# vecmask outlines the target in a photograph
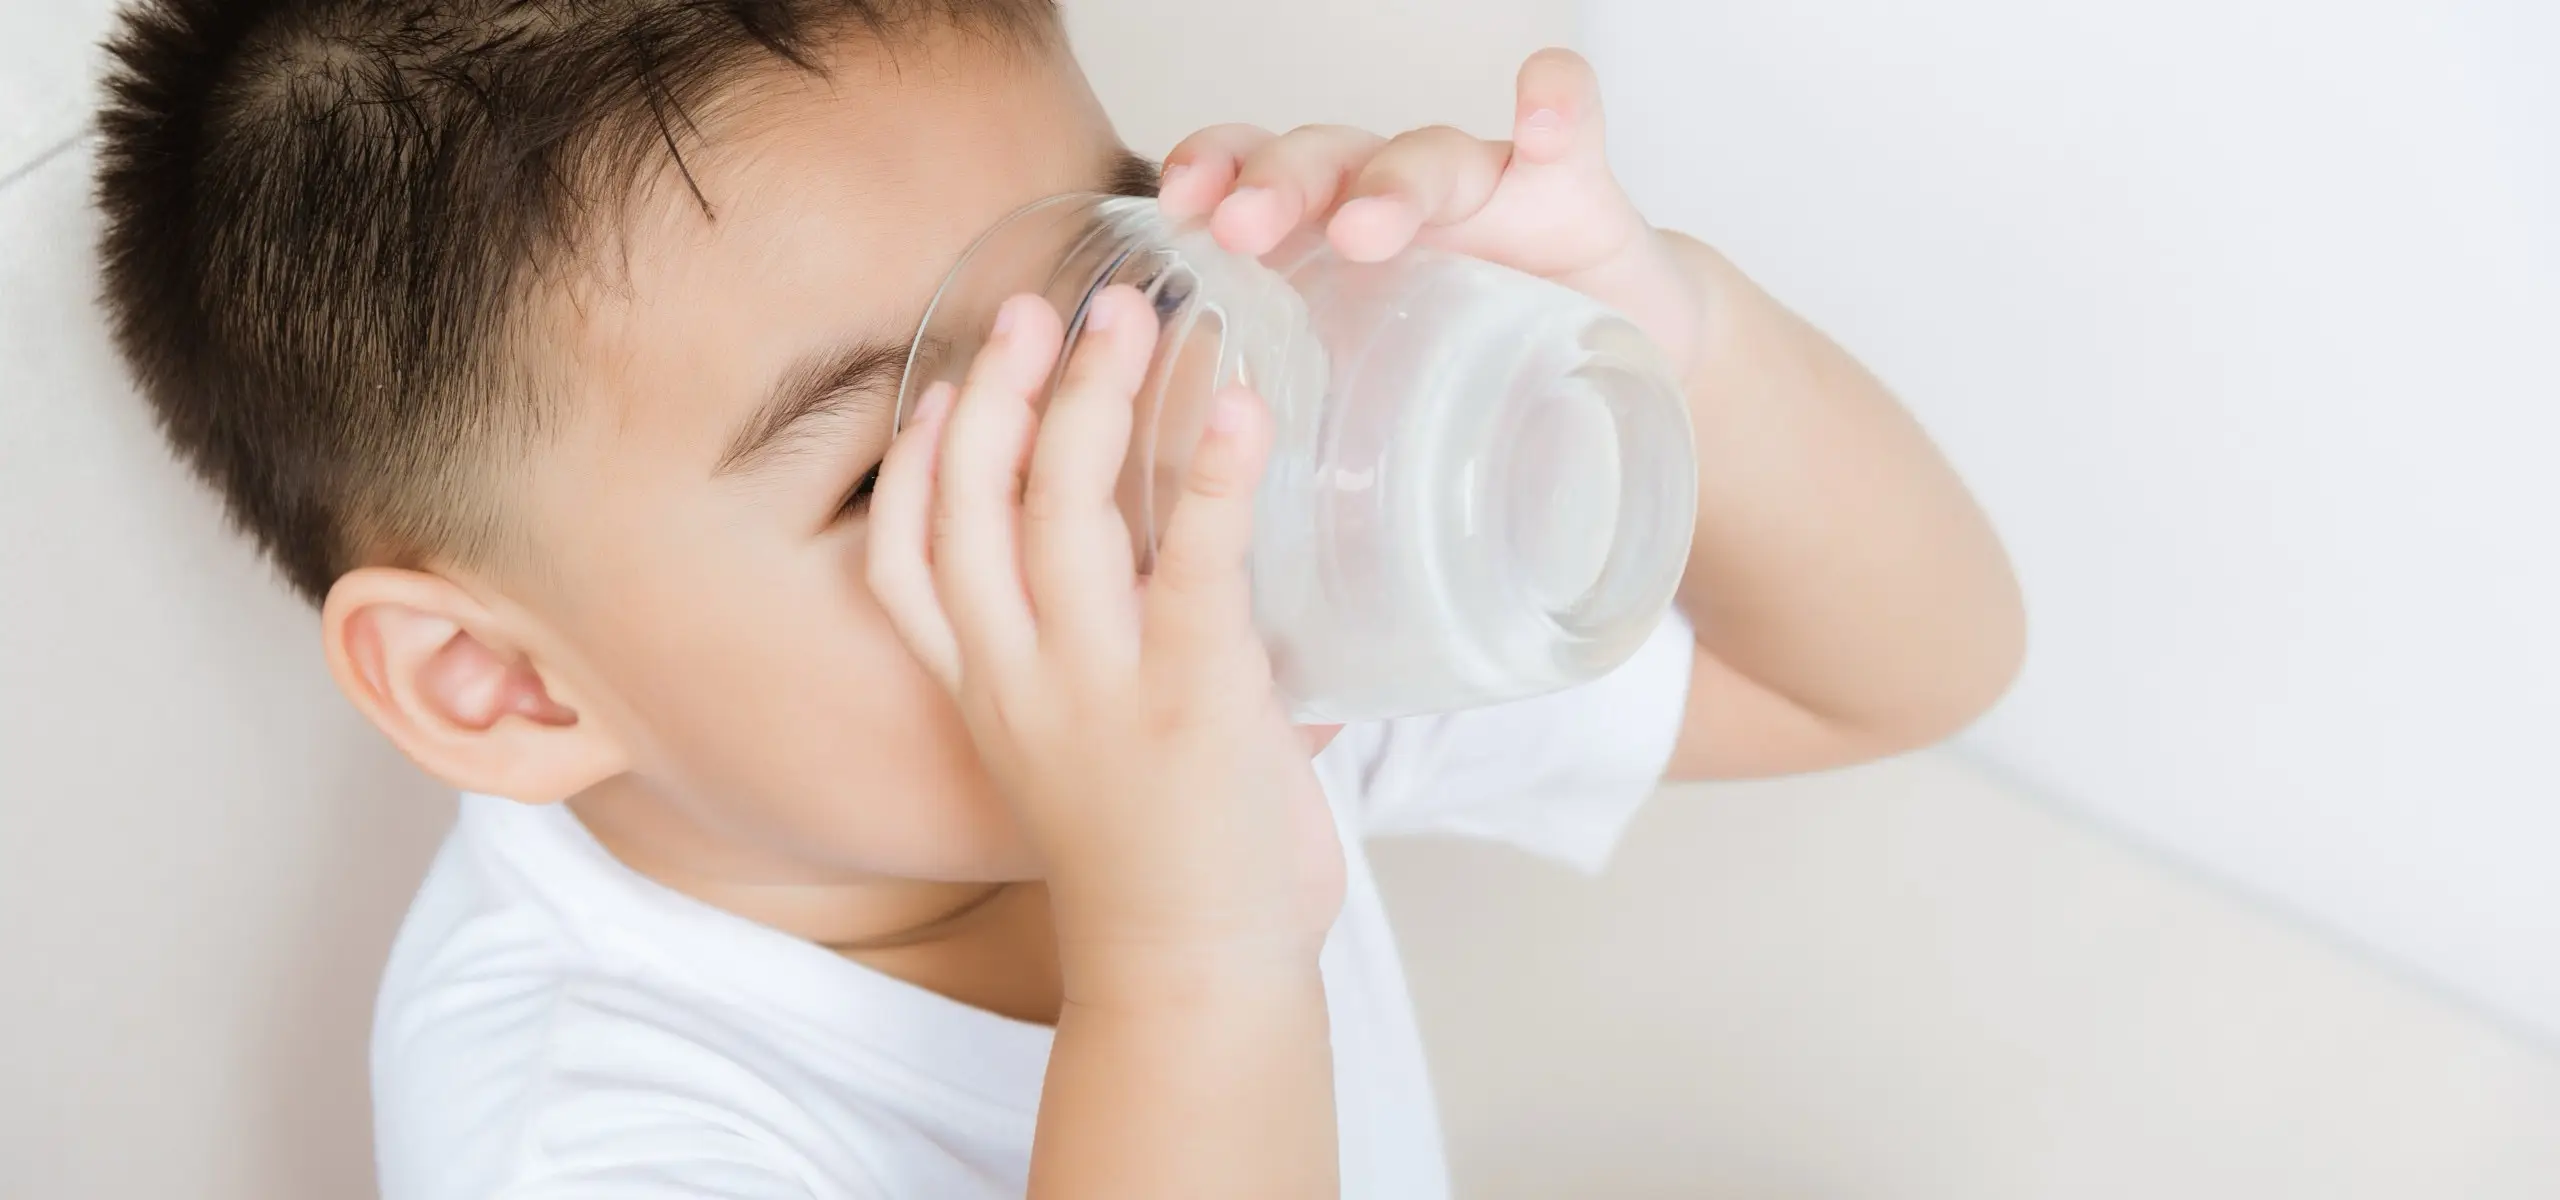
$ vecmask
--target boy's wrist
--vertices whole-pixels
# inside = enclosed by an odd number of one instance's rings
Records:
[[[1748,341],[1737,339],[1737,330],[1751,321],[1750,310],[1775,303],[1747,276],[1717,249],[1690,235],[1671,230],[1655,230],[1659,247],[1690,299],[1689,353],[1681,366],[1682,384],[1693,405],[1721,390],[1713,386],[1717,375],[1733,372],[1741,354],[1749,349]]]

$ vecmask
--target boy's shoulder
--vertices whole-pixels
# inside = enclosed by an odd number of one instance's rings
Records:
[[[1024,1172],[1047,1033],[944,1002],[781,934],[670,893],[620,866],[561,808],[465,796],[461,817],[422,884],[384,974],[371,1045],[377,1156],[386,1197],[593,1194],[612,1178],[690,1195],[977,1195],[965,1181]]]

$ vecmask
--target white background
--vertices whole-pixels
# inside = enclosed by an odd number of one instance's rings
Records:
[[[1619,113],[1615,144],[1656,219],[1700,231],[1861,354],[1904,393],[1985,498],[2021,565],[2034,622],[2025,682],[1972,744],[2038,788],[2560,1037],[2560,377],[2560,5],[2366,0],[2144,0],[2140,3],[1596,0],[1588,32]]]

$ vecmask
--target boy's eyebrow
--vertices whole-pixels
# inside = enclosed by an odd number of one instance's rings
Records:
[[[885,423],[910,349],[905,342],[864,341],[842,345],[803,361],[782,375],[764,403],[740,425],[712,472],[715,478],[753,471],[769,465],[791,444],[793,434],[821,417],[879,414]]]

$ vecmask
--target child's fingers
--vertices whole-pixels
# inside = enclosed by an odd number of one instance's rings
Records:
[[[1606,162],[1605,127],[1597,73],[1588,61],[1570,49],[1552,48],[1539,51],[1526,61],[1518,74],[1514,137],[1517,159],[1527,165]]]
[[[1209,427],[1193,457],[1158,550],[1156,567],[1147,584],[1144,629],[1147,655],[1155,661],[1221,663],[1239,639],[1252,639],[1248,568],[1256,492],[1268,453],[1269,419],[1261,402],[1250,390],[1236,387],[1223,390],[1214,402]]]
[[[1031,405],[1048,379],[1063,337],[1056,311],[1036,296],[1015,296],[1001,306],[994,334],[974,361],[949,414],[938,463],[930,547],[938,594],[955,632],[964,671],[1022,659],[1034,645],[1034,623],[1019,569],[1018,497],[1022,472],[1037,421]]]
[[[956,689],[959,677],[958,649],[953,630],[936,594],[929,554],[929,526],[940,439],[956,389],[949,383],[936,383],[921,398],[884,458],[874,487],[867,527],[866,582],[909,650],[945,688]]]
[[[1454,225],[1476,215],[1494,195],[1512,153],[1509,143],[1485,141],[1448,126],[1434,126],[1402,133],[1377,151],[1357,173],[1346,200],[1327,225],[1333,246],[1354,262],[1382,261],[1402,251],[1424,227]]]
[[[1350,126],[1302,126],[1261,146],[1244,160],[1233,192],[1220,202],[1211,220],[1211,229],[1220,244],[1233,252],[1256,256],[1267,253],[1304,220],[1328,216],[1350,178],[1384,142],[1378,135]]]
[[[1252,125],[1228,124],[1204,128],[1179,143],[1166,157],[1159,182],[1158,203],[1166,216],[1177,221],[1208,214],[1230,193],[1245,158],[1275,138],[1271,132]]]
[[[1022,502],[1023,563],[1044,646],[1123,659],[1134,658],[1136,647],[1128,632],[1134,573],[1128,530],[1117,509],[1116,486],[1131,434],[1133,399],[1146,376],[1157,333],[1156,317],[1148,301],[1132,287],[1113,286],[1098,294],[1089,306],[1078,347],[1043,413]]]

